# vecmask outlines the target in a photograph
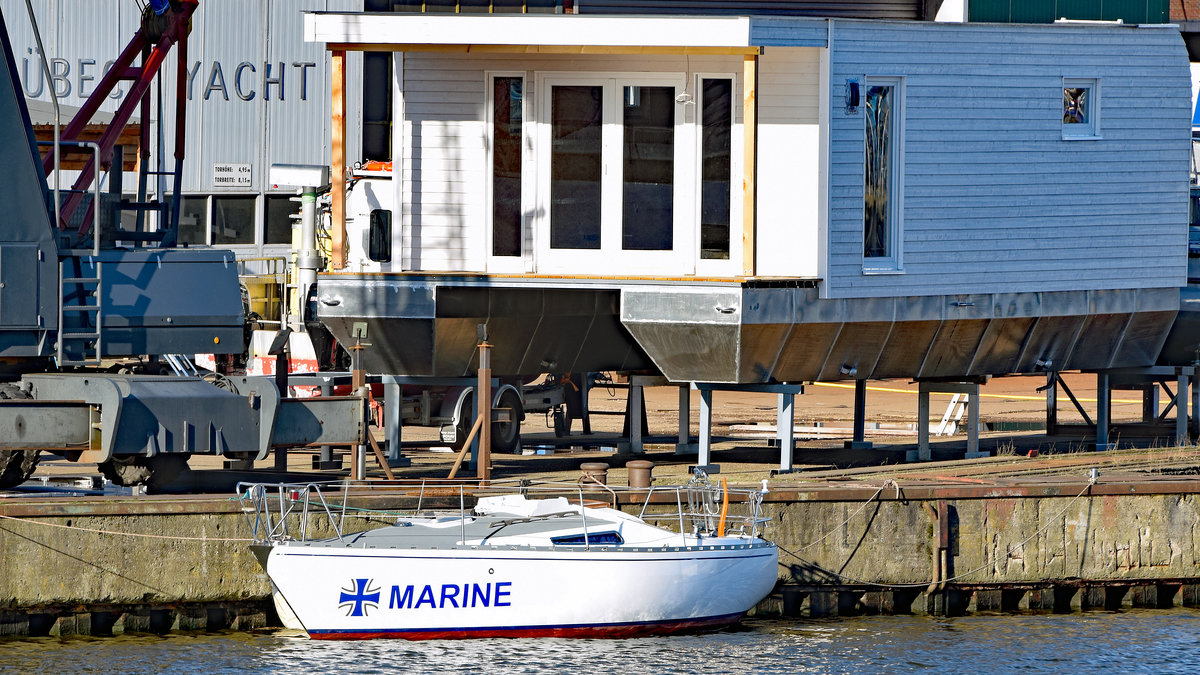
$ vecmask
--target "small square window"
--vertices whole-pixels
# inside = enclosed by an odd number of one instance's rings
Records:
[[[1064,79],[1062,91],[1062,132],[1064,138],[1099,138],[1099,82],[1094,79]]]

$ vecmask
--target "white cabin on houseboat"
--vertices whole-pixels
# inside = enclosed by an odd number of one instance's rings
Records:
[[[335,176],[347,165],[336,144],[346,107],[338,80],[348,50],[393,52],[394,215],[387,261],[346,261],[340,243],[320,284],[318,311],[344,341],[358,322],[370,327],[369,370],[392,374],[459,375],[471,372],[475,323],[489,323],[498,374],[650,369],[678,381],[740,383],[894,377],[951,377],[1153,364],[1179,305],[1179,288],[1185,285],[1191,100],[1188,57],[1178,30],[1171,26],[969,24],[771,17],[311,13],[305,16],[305,39],[326,44],[334,65]],[[334,183],[334,241],[344,238],[344,186]]]

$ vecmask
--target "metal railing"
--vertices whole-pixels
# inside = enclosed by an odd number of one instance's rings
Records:
[[[310,541],[317,538],[344,541],[349,532],[346,521],[357,518],[394,520],[407,518],[458,517],[461,543],[465,543],[467,522],[485,518],[467,507],[467,496],[479,497],[517,493],[530,498],[566,497],[579,506],[585,548],[591,546],[588,511],[594,507],[616,506],[618,502],[641,507],[637,517],[652,525],[678,533],[682,537],[695,537],[733,535],[758,537],[768,519],[761,517],[763,490],[729,488],[709,482],[706,477],[699,476],[685,485],[644,488],[613,487],[582,481],[574,483],[552,482],[534,483],[528,480],[494,481],[483,487],[470,482],[429,479],[406,481],[350,481],[295,483],[238,483],[238,497],[255,541],[266,543]],[[417,499],[415,508],[402,510],[368,508],[349,505],[352,498],[368,495],[396,495]],[[457,497],[458,508],[429,510],[427,501],[434,496],[443,499]],[[314,516],[323,516],[332,535],[317,537],[313,528]],[[603,490],[605,500],[594,499]],[[335,493],[338,501],[330,501]]]

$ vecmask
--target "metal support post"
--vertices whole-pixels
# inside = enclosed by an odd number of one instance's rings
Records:
[[[470,471],[478,475],[479,459],[480,437],[478,433],[471,439],[470,446],[470,457],[468,467]],[[472,396],[471,419],[474,423],[478,421],[480,415],[479,396]]]
[[[351,381],[352,392],[366,400],[367,399],[366,374],[362,367],[361,360],[362,347],[361,340],[365,335],[365,330],[356,335],[356,344],[350,349],[352,362]],[[353,459],[351,467],[351,480],[364,480],[366,476],[365,462],[366,458],[366,443],[361,443],[352,448],[353,452]],[[364,415],[369,415],[369,406],[364,406]],[[365,433],[370,433],[369,427],[364,421]]]
[[[865,441],[865,415],[866,379],[855,379],[855,386],[853,414],[853,432],[852,441],[844,441],[844,448],[855,450],[869,449],[873,448],[873,443]]]
[[[487,335],[486,324],[480,324],[478,328],[480,341],[478,346],[479,350],[479,365],[476,403],[481,420],[478,464],[476,475],[484,485],[490,480],[491,468],[491,405],[492,401],[491,380],[490,350],[492,346],[487,341]]]
[[[1157,384],[1147,384],[1142,386],[1142,402],[1143,406],[1142,415],[1142,421],[1145,423],[1153,423],[1157,421],[1159,414],[1159,388]]]
[[[1200,439],[1200,368],[1195,368],[1191,376],[1191,398],[1192,404],[1190,410],[1190,427],[1192,439]]]
[[[1097,417],[1095,423],[1096,433],[1095,450],[1100,451],[1113,449],[1113,445],[1109,443],[1108,437],[1110,417],[1111,394],[1108,373],[1097,373]]]
[[[929,443],[930,392],[940,393],[963,394],[967,395],[967,445],[966,458],[989,456],[990,453],[979,452],[979,390],[980,386],[978,382],[936,382],[920,381],[918,392],[918,449],[907,453],[907,461],[928,461],[932,458]]]
[[[366,476],[366,444],[359,444],[354,447],[354,454],[352,468],[351,480],[364,480]]]
[[[411,466],[411,460],[402,454],[402,430],[403,426],[402,413],[402,386],[392,378],[384,378],[384,431],[387,448],[387,459],[390,467],[402,467]]]
[[[317,272],[324,262],[317,250],[316,201],[317,187],[305,186],[301,190],[301,234],[300,249],[297,255],[297,301],[295,306],[298,311],[291,318],[295,330],[304,330],[305,307],[310,290],[317,280]]]
[[[1047,382],[1045,386],[1046,400],[1046,429],[1047,435],[1057,435],[1057,402],[1058,380],[1058,373],[1052,370],[1046,374],[1047,378]]]
[[[1187,440],[1187,427],[1189,414],[1188,401],[1188,394],[1189,376],[1180,371],[1177,377],[1176,404],[1176,412],[1175,445],[1183,445]]]
[[[794,441],[793,436],[795,419],[794,408],[794,393],[779,393],[777,409],[777,435],[780,446],[780,473],[787,473],[793,470]]]
[[[638,384],[631,378],[628,397],[629,419],[629,450],[631,454],[644,454],[643,428],[644,390],[642,385]]]
[[[711,463],[711,435],[712,413],[712,389],[700,386],[700,409],[699,430],[698,465],[708,467]]]
[[[968,426],[967,433],[968,437],[966,459],[981,457],[990,456],[990,453],[981,453],[979,449],[979,402],[978,385],[974,385],[975,391],[968,394]]]
[[[581,418],[582,431],[584,435],[591,435],[589,399],[591,384],[591,372],[584,372],[581,379],[580,386]]]
[[[909,451],[907,461],[929,461],[931,457],[931,450],[929,444],[929,419],[930,415],[929,396],[929,391],[925,382],[919,383],[918,400],[918,447],[915,452]]]
[[[691,441],[690,432],[690,385],[679,385],[678,438],[675,447],[675,454],[679,455],[688,454],[695,454],[698,450],[697,444]]]

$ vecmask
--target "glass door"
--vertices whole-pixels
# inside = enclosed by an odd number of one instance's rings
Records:
[[[543,93],[542,183],[538,192],[545,196],[544,208],[539,210],[538,272],[596,275],[674,275],[690,273],[692,237],[688,224],[693,214],[690,160],[694,150],[683,139],[682,103],[676,100],[682,89],[682,78],[649,76],[607,77],[558,75],[545,77],[539,91]]]

